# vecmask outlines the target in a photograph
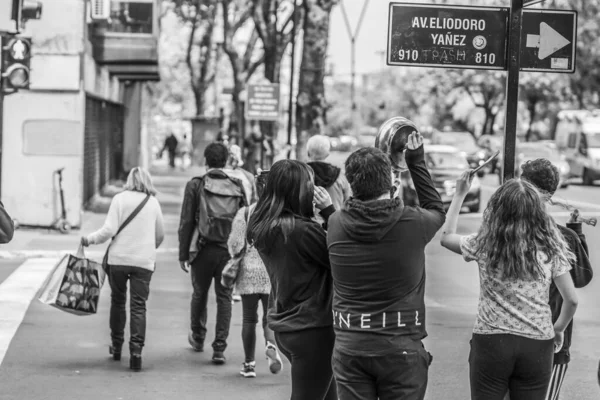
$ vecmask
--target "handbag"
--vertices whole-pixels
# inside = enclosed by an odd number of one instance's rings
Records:
[[[105,253],[102,263],[102,267],[107,275],[109,275],[109,271],[108,258],[110,247],[116,236],[130,223],[146,204],[150,198],[150,195],[147,195],[145,199],[141,202],[121,225],[117,231],[117,233],[112,237],[111,242],[108,246]]]
[[[231,290],[237,280],[240,270],[241,262],[245,255],[247,248],[247,240],[245,240],[243,248],[233,257],[229,260],[223,270],[221,278],[221,285]],[[249,205],[245,209],[245,217],[246,225],[248,224],[249,214]]]
[[[97,314],[101,289],[104,283],[106,275],[99,263],[86,258],[81,244],[76,254],[67,254],[55,265],[38,292],[37,297],[40,302],[72,314],[81,316]]]

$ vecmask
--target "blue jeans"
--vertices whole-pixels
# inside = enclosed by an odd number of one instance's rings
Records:
[[[420,341],[407,338],[406,343],[393,353],[380,356],[353,356],[342,353],[338,350],[334,350],[332,363],[340,400],[423,400],[425,395],[428,381],[428,369],[432,359],[430,354],[426,351]]]
[[[149,295],[150,283],[153,272],[149,270],[138,267],[117,265],[110,265],[109,270],[109,280],[111,292],[110,324],[112,344],[117,349],[121,348],[124,342],[124,332],[126,321],[127,282],[130,281],[130,351],[136,353],[140,352],[145,343],[146,329],[146,305]]]

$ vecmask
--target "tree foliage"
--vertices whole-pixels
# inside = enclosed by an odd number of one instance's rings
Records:
[[[188,39],[186,54],[186,64],[189,71],[191,84],[196,106],[196,116],[204,115],[206,106],[206,91],[215,78],[215,66],[218,61],[218,55],[219,49],[215,48],[213,39],[217,12],[217,6],[218,0],[172,0],[175,11],[183,24],[191,29]]]

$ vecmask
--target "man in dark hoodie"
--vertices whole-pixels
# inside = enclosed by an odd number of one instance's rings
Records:
[[[346,200],[350,199],[351,193],[350,186],[341,169],[325,161],[330,154],[330,141],[328,137],[321,135],[315,135],[310,138],[307,143],[307,151],[309,160],[308,165],[313,169],[315,176],[315,186],[324,187],[331,197],[332,203],[336,210],[341,210]]]
[[[340,400],[359,400],[424,399],[432,357],[424,348],[421,340],[426,337],[424,293],[425,287],[425,248],[445,222],[444,206],[425,165],[422,136],[414,131],[403,142],[403,150],[407,148],[404,158],[411,174],[421,207],[405,207],[400,197],[392,198],[392,166],[389,155],[376,148],[363,148],[350,155],[345,164],[346,175],[354,196],[346,202],[345,208],[330,216],[327,238],[334,290],[333,308],[336,339],[333,357],[333,366]]]

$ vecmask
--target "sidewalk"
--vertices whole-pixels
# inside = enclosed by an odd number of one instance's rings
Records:
[[[65,234],[49,229],[41,229],[19,228],[10,243],[0,246],[0,259],[19,258],[54,257],[64,253],[76,251],[82,235],[90,233],[98,229],[103,225],[112,197],[122,190],[123,182],[111,182],[92,200],[88,210],[83,213],[81,229]],[[179,221],[179,215],[185,186],[191,177],[203,174],[205,168],[193,166],[185,170],[178,169],[172,170],[166,165],[158,165],[151,166],[150,171],[153,177],[154,185],[158,192],[157,197],[161,205],[164,216],[165,230],[166,235],[165,240],[158,253],[171,253],[176,251],[178,243],[177,232]],[[101,259],[108,244],[90,247],[86,253],[90,258]]]

